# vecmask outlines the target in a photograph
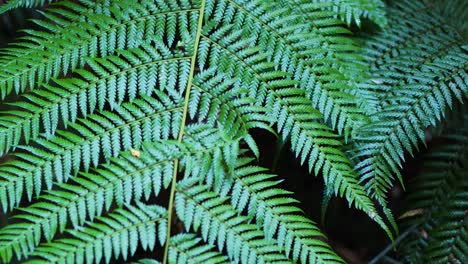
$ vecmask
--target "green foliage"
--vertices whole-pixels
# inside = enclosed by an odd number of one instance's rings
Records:
[[[280,249],[274,245],[273,241],[265,239],[263,232],[257,229],[256,225],[247,223],[247,217],[238,215],[232,206],[225,204],[226,199],[221,198],[215,193],[209,191],[210,187],[206,185],[195,185],[198,179],[182,181],[178,184],[175,205],[177,215],[184,224],[186,230],[200,231],[202,238],[212,244],[216,243],[220,250],[225,249],[229,258],[236,262],[249,263],[266,263],[270,262],[279,263],[290,263]]]
[[[372,122],[360,128],[357,134],[355,151],[357,159],[355,168],[360,171],[361,179],[365,184],[368,191],[383,204],[386,196],[386,192],[391,188],[393,179],[397,178],[402,181],[400,171],[405,160],[405,152],[414,155],[414,151],[419,149],[419,144],[426,142],[424,131],[440,122],[453,105],[464,102],[468,96],[467,54],[467,47],[456,31],[446,25],[439,16],[420,3],[412,1],[395,1],[388,10],[389,24],[388,28],[377,36],[365,36],[366,48],[365,55],[370,66],[372,75],[365,87],[373,94],[375,111],[371,116]]]
[[[54,1],[56,0],[9,0],[4,5],[0,6],[0,14],[4,13],[12,9],[18,8],[21,7],[27,7],[29,8],[38,6],[46,4]]]
[[[0,51],[0,189],[0,206],[10,221],[0,229],[0,262],[24,261],[35,263],[106,263],[121,261],[139,263],[346,263],[333,250],[317,224],[306,217],[294,195],[279,186],[281,179],[259,166],[258,159],[266,152],[257,145],[254,130],[263,129],[281,138],[312,175],[324,177],[324,208],[332,196],[339,196],[371,218],[393,239],[398,230],[387,202],[387,193],[394,185],[395,177],[403,182],[401,171],[409,155],[416,155],[429,134],[436,134],[448,116],[466,115],[466,108],[454,111],[468,99],[467,47],[459,29],[447,24],[439,14],[441,7],[431,9],[420,1],[398,0],[385,5],[381,0],[275,0],[271,1],[255,0],[80,0],[58,2],[46,7],[41,20],[33,20],[36,29],[24,30],[24,36]],[[447,136],[458,143],[428,155],[427,172],[421,173],[410,186],[409,211],[423,210],[409,225],[417,224],[429,236],[406,241],[400,246],[404,261],[422,262],[429,257],[444,262],[466,259],[466,177],[466,163],[460,157],[466,154],[466,136],[448,129]],[[0,13],[19,6],[28,7],[52,1],[11,1],[0,8]],[[161,259],[138,259],[134,256],[138,250],[153,253],[159,250]],[[367,29],[370,23],[378,25],[374,33]]]
[[[449,0],[451,1],[445,0],[426,0],[427,3],[441,14],[445,22],[454,27],[460,34],[466,40],[468,36],[468,12],[465,11],[468,7],[468,3],[463,0]]]
[[[400,244],[400,251],[406,261],[412,263],[429,261],[436,263],[463,263],[468,261],[468,239],[466,202],[468,198],[468,152],[468,117],[466,113],[462,121],[463,127],[448,128],[440,138],[445,143],[430,150],[426,155],[422,170],[411,183],[409,190],[410,194],[408,198],[409,202],[408,212],[417,212],[414,214],[404,218],[404,226],[408,227],[414,225],[414,231]]]
[[[129,256],[134,254],[139,245],[144,249],[153,249],[156,244],[157,236],[160,244],[165,243],[166,229],[167,225],[166,220],[167,211],[163,207],[150,206],[141,206],[137,208],[128,205],[125,209],[118,209],[104,217],[99,217],[96,222],[91,223],[78,230],[69,230],[70,238],[57,239],[39,246],[31,255],[37,257],[44,259],[44,261],[32,260],[25,263],[37,263],[94,263],[98,263],[104,258],[106,263],[110,262],[111,257],[118,258],[121,254],[124,260]]]
[[[278,245],[288,256],[292,256],[293,260],[297,262],[299,259],[303,263],[325,262],[330,263],[342,263],[342,260],[336,256],[328,245],[318,238],[325,240],[324,236],[313,221],[303,216],[302,210],[295,206],[298,202],[290,197],[291,193],[278,187],[279,182],[274,175],[268,174],[267,169],[251,165],[251,159],[246,158],[239,161],[233,181],[227,181],[221,188],[220,193],[224,196],[230,193],[231,199],[231,205],[235,207],[237,211],[242,212],[247,210],[247,215],[256,220],[257,224],[261,226],[267,239],[275,239]]]
[[[153,98],[143,96],[132,103],[126,103],[112,111],[105,111],[100,114],[90,115],[85,119],[69,125],[74,133],[69,130],[57,131],[55,136],[49,139],[42,137],[35,141],[36,146],[18,146],[24,151],[10,154],[15,160],[0,165],[0,170],[2,174],[0,182],[0,189],[4,195],[0,196],[0,201],[5,210],[10,210],[20,204],[25,189],[30,201],[34,193],[39,196],[44,184],[46,189],[51,189],[54,180],[58,183],[65,182],[72,176],[76,175],[81,168],[86,171],[91,167],[95,167],[99,164],[101,156],[105,159],[118,156],[120,151],[134,148],[139,149],[143,141],[155,141],[161,139],[176,138],[179,127],[174,125],[180,122],[182,114],[181,100],[178,105],[163,93],[155,92],[160,95],[160,101]]]
[[[349,26],[353,22],[360,27],[362,23],[360,19],[364,18],[368,19],[375,23],[381,27],[385,27],[387,24],[387,19],[384,11],[385,5],[382,0],[340,0],[336,1],[318,0],[313,0],[313,2],[318,2],[323,4],[325,9],[333,10],[341,20],[345,21]]]

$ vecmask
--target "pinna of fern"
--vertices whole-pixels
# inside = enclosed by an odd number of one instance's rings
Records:
[[[161,101],[146,96],[136,100],[132,104],[127,103],[117,108],[112,112],[106,111],[99,114],[91,115],[84,119],[70,125],[75,134],[68,130],[58,131],[55,136],[48,140],[42,137],[35,141],[38,147],[28,146],[18,146],[24,151],[10,154],[15,160],[1,164],[0,169],[2,173],[0,188],[5,196],[0,197],[3,210],[11,210],[21,202],[25,189],[28,199],[32,199],[33,194],[38,195],[43,188],[52,189],[52,181],[63,182],[75,175],[81,169],[87,170],[91,167],[95,167],[99,164],[101,156],[105,159],[118,156],[120,150],[140,149],[142,142],[175,138],[180,127],[172,125],[181,120],[182,109],[180,99],[179,106],[163,93],[156,91]]]
[[[360,27],[363,19],[368,19],[376,24],[382,28],[386,27],[387,23],[387,18],[385,12],[385,5],[383,1],[379,0],[356,0],[358,1],[348,0],[331,1],[321,0],[313,0],[313,2],[319,2],[323,4],[325,9],[330,9],[334,11],[340,19],[344,21],[349,25],[353,23]]]
[[[5,67],[1,71],[0,93],[2,99],[14,92],[18,93],[24,92],[26,88],[35,89],[37,83],[48,82],[51,78],[68,73],[73,69],[84,66],[86,57],[102,57],[113,53],[118,49],[126,49],[138,46],[146,39],[142,36],[151,36],[157,39],[167,39],[166,46],[174,45],[175,36],[179,36],[184,43],[188,43],[191,33],[187,32],[192,27],[169,27],[167,31],[156,31],[156,24],[177,24],[177,17],[173,11],[187,10],[179,13],[187,15],[185,19],[187,23],[197,21],[190,18],[190,14],[196,13],[196,7],[190,1],[182,6],[177,5],[169,6],[163,3],[155,3],[151,1],[80,1],[79,5],[69,2],[62,2],[45,14],[46,20],[34,21],[44,30],[38,31],[30,31],[27,37],[3,51],[2,63]],[[21,48],[27,48],[28,52],[24,53]],[[61,53],[52,52],[61,49]],[[80,23],[85,18],[87,23]],[[179,33],[178,29],[187,31]],[[100,34],[103,30],[107,34]],[[37,59],[40,54],[41,60]]]
[[[140,246],[145,249],[153,249],[158,242],[161,244],[165,243],[166,230],[167,212],[164,208],[157,206],[140,205],[139,208],[127,205],[126,210],[118,209],[110,213],[104,217],[99,217],[96,222],[91,223],[79,230],[69,230],[70,238],[66,238],[60,239],[41,245],[33,252],[32,256],[40,257],[44,260],[32,260],[24,263],[71,263],[75,262],[82,263],[100,263],[103,257],[106,263],[110,263],[111,257],[118,258],[121,254],[123,259],[127,259],[127,256],[134,254],[138,246]]]
[[[11,0],[1,6],[0,7],[0,14],[1,14],[13,9],[22,7],[26,7],[30,8],[46,4],[54,1],[56,0]]]

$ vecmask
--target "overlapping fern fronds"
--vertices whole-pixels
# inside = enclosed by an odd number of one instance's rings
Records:
[[[356,164],[355,168],[359,171],[367,190],[384,205],[387,193],[396,178],[402,181],[400,171],[405,160],[405,152],[411,155],[420,148],[420,143],[426,143],[425,131],[440,122],[453,105],[463,103],[468,97],[468,74],[467,70],[468,54],[468,47],[458,33],[444,22],[442,18],[418,1],[393,1],[388,12],[389,27],[378,36],[365,36],[366,47],[365,57],[371,67],[372,76],[364,89],[373,94],[375,111],[370,117],[372,121],[359,129],[356,138]]]
[[[349,26],[354,22],[357,26],[361,26],[361,22],[363,18],[368,19],[375,23],[379,26],[383,28],[387,25],[387,20],[386,15],[384,11],[385,5],[383,1],[379,0],[341,0],[335,1],[317,0],[313,0],[313,2],[323,3],[325,9],[333,10],[341,20],[345,21]]]
[[[241,37],[249,27],[265,27],[264,17],[256,14],[257,8],[269,14],[281,6],[247,5],[231,1],[182,1],[169,4],[159,1],[104,1],[90,2],[84,1],[77,4],[64,2],[52,7],[45,15],[47,20],[36,21],[45,31],[30,31],[27,38],[2,51],[5,66],[1,73],[1,91],[4,102],[9,104],[3,113],[1,150],[13,160],[2,165],[2,208],[8,212],[22,204],[24,196],[34,202],[14,215],[19,221],[0,230],[0,254],[4,262],[34,256],[50,261],[82,261],[83,252],[79,248],[66,250],[66,242],[87,243],[80,240],[58,239],[68,226],[77,229],[88,221],[94,221],[117,206],[148,199],[168,187],[171,199],[179,189],[175,187],[177,173],[182,167],[187,175],[203,175],[207,182],[219,187],[234,175],[239,151],[238,142],[241,138],[258,155],[256,144],[248,133],[251,128],[272,129],[273,119],[277,119],[283,137],[294,135],[295,140],[315,142],[316,150],[295,148],[317,173],[323,169],[331,171],[330,182],[335,182],[336,190],[369,214],[374,214],[373,205],[357,184],[345,155],[339,151],[340,142],[331,129],[320,123],[322,116],[306,97],[306,92],[297,87],[298,83],[288,78],[289,55],[280,59],[280,72],[268,59],[280,55],[261,48],[253,37]],[[235,248],[240,245],[235,240],[217,244],[220,249],[227,247],[229,259],[246,260],[280,260],[288,262],[288,258],[320,259],[324,255],[331,260],[342,261],[324,243],[309,241],[320,233],[314,224],[298,216],[289,220],[310,225],[311,234],[306,235],[294,230],[294,222],[289,222],[288,231],[293,237],[273,247],[272,235],[284,229],[258,231],[255,224],[247,224],[247,217],[235,216],[236,221],[245,221],[245,228],[237,227],[240,236],[250,237],[249,232],[258,237],[257,242],[246,239],[256,251],[259,243],[265,248],[247,257]],[[290,6],[281,14],[289,26],[294,27]],[[233,9],[237,24],[231,25],[225,20]],[[300,46],[292,47],[292,52],[303,52],[304,59],[311,57]],[[288,30],[271,28],[283,39]],[[305,131],[314,126],[324,131],[318,134]],[[187,127],[188,120],[206,123]],[[140,148],[145,141],[157,142],[149,147]],[[118,155],[120,150],[132,150],[130,155]],[[41,247],[41,236],[50,243]],[[342,131],[346,122],[341,118],[339,122]],[[210,244],[215,242],[204,235],[204,240]],[[60,248],[64,252],[45,253]],[[13,93],[21,97],[12,102]],[[248,95],[255,96],[261,100],[251,100]],[[333,17],[333,12],[329,10],[326,17]],[[96,261],[102,257],[90,254]],[[249,49],[242,49],[246,45],[256,46]],[[334,26],[341,22],[330,20]],[[276,109],[268,115],[268,108]],[[279,247],[286,247],[286,255]],[[82,27],[77,21],[86,21]],[[296,107],[289,106],[297,100]],[[344,165],[334,164],[333,159]]]
[[[49,5],[42,20],[34,21],[39,30],[25,30],[25,36],[0,52],[0,153],[7,161],[0,162],[0,205],[12,221],[0,229],[0,261],[8,263],[16,260],[37,263],[95,263],[121,260],[139,263],[156,263],[160,260],[133,259],[134,252],[161,250],[162,263],[227,263],[345,263],[333,251],[315,222],[305,217],[292,194],[278,186],[279,180],[249,157],[251,153],[258,158],[262,153],[251,133],[253,129],[265,129],[290,142],[291,149],[312,174],[323,177],[328,192],[344,198],[352,205],[366,213],[392,237],[393,232],[374,206],[373,197],[385,206],[385,194],[399,170],[405,151],[411,152],[422,139],[424,129],[442,119],[454,102],[466,100],[466,49],[456,32],[428,14],[418,17],[408,15],[422,6],[405,1],[393,3],[387,20],[381,1],[350,1],[274,0],[137,0],[62,1]],[[364,18],[382,26],[382,35],[365,37],[365,50],[348,26],[354,23],[360,26]],[[434,34],[420,36],[424,41],[405,42],[401,40],[434,21],[438,22]],[[42,1],[11,1],[9,6],[28,6]],[[182,233],[175,235],[176,222],[181,222]],[[412,24],[411,30],[400,32],[405,24]],[[350,146],[350,156],[343,148]]]
[[[431,7],[437,11],[444,19],[447,23],[453,27],[459,32],[461,36],[467,39],[468,35],[468,12],[465,11],[468,9],[468,3],[463,0],[455,0],[451,1],[445,0],[426,0],[425,2]]]
[[[414,231],[400,244],[399,249],[402,259],[409,263],[421,263],[429,261],[437,263],[463,263],[468,261],[468,232],[466,223],[468,191],[468,126],[468,116],[465,112],[460,128],[459,123],[454,127],[448,128],[440,138],[441,145],[433,148],[427,153],[419,175],[415,177],[409,186],[409,192],[407,213],[403,215],[404,229],[413,226]]]
[[[23,7],[31,8],[34,7],[42,5],[55,1],[56,0],[9,0],[9,1],[1,6],[0,7],[0,14],[4,13],[12,9]]]

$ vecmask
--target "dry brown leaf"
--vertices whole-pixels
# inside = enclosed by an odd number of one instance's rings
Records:
[[[424,209],[418,208],[419,209],[410,210],[402,214],[398,219],[401,219],[411,217],[418,215],[420,215],[424,213]]]

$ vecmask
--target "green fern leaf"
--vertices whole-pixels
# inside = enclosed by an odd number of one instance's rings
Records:
[[[222,196],[227,195],[228,190],[231,197],[231,203],[238,212],[248,211],[249,216],[254,217],[258,226],[263,229],[264,234],[267,239],[277,241],[278,246],[282,248],[287,256],[291,256],[295,262],[308,263],[345,263],[342,259],[338,257],[326,243],[321,240],[326,238],[313,221],[306,218],[303,214],[302,210],[295,206],[298,202],[290,197],[290,193],[278,187],[279,180],[273,175],[266,173],[266,169],[251,165],[251,159],[245,158],[240,160],[233,179],[226,182],[221,191]]]
[[[4,13],[10,10],[21,7],[25,7],[30,8],[46,4],[54,1],[56,0],[9,0],[8,2],[2,5],[0,5],[0,14]]]
[[[64,1],[47,7],[41,20],[34,20],[37,30],[25,30],[22,38],[0,52],[0,156],[7,155],[0,163],[0,205],[13,221],[0,229],[0,261],[7,263],[16,261],[74,263],[124,261],[143,263],[159,263],[156,259],[130,259],[139,248],[153,254],[156,243],[162,247],[162,263],[225,262],[256,263],[343,263],[326,242],[326,238],[313,221],[306,218],[289,192],[279,187],[279,180],[250,160],[247,146],[261,161],[264,149],[255,142],[256,129],[267,130],[285,142],[310,173],[324,177],[325,203],[333,195],[343,197],[352,205],[366,213],[393,238],[387,222],[396,226],[385,193],[393,186],[408,153],[412,155],[429,134],[436,134],[446,116],[459,114],[454,108],[468,100],[467,47],[459,33],[419,1],[400,0],[389,3],[384,15],[383,0],[338,1],[306,0],[132,0]],[[466,229],[460,220],[465,218],[466,185],[460,183],[466,165],[457,159],[452,168],[437,161],[432,165],[450,173],[428,173],[418,194],[409,196],[415,201],[410,211],[423,206],[424,218],[415,218],[430,238],[404,242],[404,249],[422,249],[414,259],[465,260],[466,237],[455,233]],[[364,18],[382,27],[380,33],[353,32]],[[167,209],[134,206],[151,199],[168,201]],[[442,150],[436,156],[444,160],[456,159],[448,154],[458,146]],[[373,198],[379,202],[387,220],[377,213]],[[182,223],[186,230],[177,235],[176,225]],[[427,198],[427,190],[436,189],[436,195]],[[143,226],[151,228],[142,234],[137,228]],[[465,141],[463,135],[454,141]]]
[[[176,207],[176,212],[179,218],[184,222],[186,230],[192,229],[196,231],[200,230],[204,241],[210,244],[216,244],[219,250],[226,250],[229,258],[235,262],[250,263],[264,263],[268,262],[281,263],[290,263],[273,243],[268,241],[263,237],[263,233],[257,229],[255,225],[248,224],[246,217],[238,216],[232,207],[224,204],[225,200],[214,193],[209,191],[209,187],[202,185],[193,185],[199,180],[196,179],[179,182],[175,201]]]
[[[161,23],[165,24],[177,19],[177,15],[191,18],[190,14],[196,6],[188,6],[183,13],[179,5],[170,6],[142,0],[129,2],[123,1],[111,1],[111,3],[101,4],[99,2],[85,1],[80,5],[72,4],[66,2],[62,8],[55,8],[50,16],[53,20],[47,24],[39,23],[52,32],[34,31],[28,31],[29,35],[25,40],[14,45],[20,47],[28,47],[28,53],[18,52],[17,48],[13,47],[1,52],[8,55],[2,60],[6,62],[0,72],[0,94],[2,99],[14,91],[18,93],[23,92],[27,88],[33,90],[37,83],[45,83],[54,77],[58,77],[61,73],[66,74],[72,69],[84,66],[86,57],[106,56],[120,49],[136,47],[145,41],[144,36],[150,36],[158,40],[168,37],[164,34],[180,35],[185,43],[190,43],[190,37],[192,33],[184,31],[179,33],[177,26],[170,32],[157,31],[156,24]],[[56,16],[64,13],[68,22],[58,26],[50,25]],[[78,23],[85,17],[88,23]],[[165,44],[172,47],[173,43],[170,41]],[[53,50],[61,50],[60,54]]]
[[[212,57],[210,63],[219,65],[228,72],[232,72],[242,76],[249,86],[249,97],[260,98],[265,104],[268,109],[272,109],[270,119],[277,121],[278,130],[285,139],[291,134],[293,149],[302,158],[303,162],[307,159],[310,170],[318,174],[321,169],[326,168],[327,172],[331,171],[331,179],[339,179],[335,186],[335,192],[346,196],[351,202],[356,202],[357,206],[375,217],[375,213],[371,201],[365,197],[365,193],[361,190],[351,166],[344,153],[339,150],[341,143],[328,127],[319,123],[322,116],[316,110],[311,107],[311,102],[305,98],[305,91],[294,87],[298,83],[292,80],[282,79],[285,73],[274,71],[264,72],[272,65],[264,60],[267,54],[260,53],[257,48],[245,51],[237,49],[235,45],[240,36],[229,27],[224,27],[222,31],[224,37],[228,33],[229,38],[214,39],[202,36],[200,42],[201,49],[198,57],[200,68],[204,68],[205,53],[218,54]],[[322,130],[312,133],[312,128]],[[301,148],[304,144],[310,148]]]
[[[6,151],[18,144],[23,137],[27,144],[30,139],[36,139],[42,130],[48,137],[53,136],[60,121],[66,125],[70,122],[74,122],[79,115],[85,117],[98,109],[101,110],[107,105],[113,108],[122,103],[124,99],[134,100],[137,94],[143,94],[150,95],[157,90],[164,90],[173,91],[178,89],[176,83],[158,78],[155,72],[159,72],[168,79],[175,79],[179,77],[181,86],[186,78],[183,73],[189,65],[186,57],[178,57],[158,41],[154,45],[142,44],[139,49],[120,51],[120,56],[111,56],[104,59],[96,59],[88,61],[88,66],[93,69],[93,73],[82,69],[74,71],[82,77],[80,78],[61,79],[55,80],[57,86],[44,85],[43,89],[38,89],[24,95],[23,99],[10,104],[13,108],[0,116],[0,153]],[[179,94],[172,92],[173,98],[180,98]]]
[[[410,183],[407,212],[420,212],[412,216],[406,217],[403,226],[416,226],[416,231],[406,238],[398,248],[405,261],[413,263],[421,263],[429,261],[436,263],[465,263],[468,259],[468,241],[466,221],[466,201],[468,197],[468,186],[467,182],[468,162],[468,129],[467,125],[468,115],[464,114],[464,127],[453,129],[448,129],[442,136],[446,143],[432,149],[428,153],[422,167],[422,172]]]
[[[133,255],[140,244],[143,249],[153,249],[156,244],[156,233],[165,234],[164,232],[157,232],[158,229],[167,225],[166,220],[167,211],[163,208],[158,206],[151,206],[141,205],[138,207],[128,206],[124,209],[118,209],[111,213],[105,217],[99,217],[97,222],[90,223],[81,228],[67,231],[70,237],[58,239],[47,243],[42,244],[34,251],[32,255],[42,260],[32,260],[24,263],[100,263],[102,259],[106,263],[110,263],[111,257],[118,258],[121,254],[124,260]],[[164,243],[165,237],[159,237],[160,242]]]
[[[59,183],[65,182],[81,169],[87,170],[98,165],[102,157],[106,160],[112,157],[116,157],[121,150],[139,149],[144,141],[148,142],[163,139],[173,139],[177,137],[179,127],[172,125],[180,122],[182,113],[181,103],[173,100],[163,93],[156,90],[155,94],[159,95],[159,100],[145,96],[130,103],[126,103],[111,112],[107,111],[94,115],[90,115],[85,119],[70,125],[75,133],[68,131],[58,131],[57,135],[48,140],[41,138],[35,142],[39,147],[25,146],[19,146],[24,152],[14,153],[15,160],[0,165],[0,191],[10,193],[6,200],[0,198],[3,210],[10,210],[19,204],[25,190],[30,201],[33,195],[39,195],[42,189],[51,189],[53,180]]]
[[[378,98],[379,102],[378,111],[370,117],[374,120],[360,129],[356,138],[356,169],[361,173],[361,181],[365,183],[367,189],[381,204],[385,204],[386,193],[393,184],[393,180],[397,178],[402,182],[400,170],[405,159],[404,154],[408,153],[412,155],[420,142],[425,142],[425,131],[428,127],[436,125],[457,101],[462,102],[468,98],[468,74],[466,70],[467,60],[467,47],[461,43],[460,37],[443,23],[438,16],[428,11],[423,4],[412,1],[395,1],[389,12],[390,25],[387,32],[369,40],[369,45],[374,50],[369,52],[368,58],[374,73],[373,79],[380,88],[374,92],[380,94]]]
[[[88,219],[92,220],[104,212],[109,210],[113,203],[121,206],[126,203],[143,199],[147,200],[151,194],[158,195],[161,189],[168,187],[173,177],[174,160],[186,156],[192,155],[197,159],[206,159],[206,155],[212,155],[216,149],[224,147],[226,143],[218,138],[213,146],[213,136],[203,137],[194,133],[195,141],[190,141],[185,144],[180,144],[173,141],[162,141],[147,145],[142,148],[140,157],[136,157],[130,154],[123,155],[119,158],[111,159],[111,163],[103,165],[93,172],[79,174],[71,183],[55,184],[61,190],[52,190],[41,196],[42,199],[26,208],[21,209],[24,213],[15,216],[28,222],[8,225],[0,230],[0,258],[7,263],[11,258],[13,253],[20,259],[31,254],[43,235],[47,240],[52,239],[57,232],[61,233],[69,222],[75,227],[82,225]],[[132,188],[129,192],[126,187]]]
[[[325,9],[333,10],[341,20],[345,21],[349,26],[354,22],[357,26],[361,27],[361,18],[366,18],[377,24],[379,26],[383,28],[387,25],[387,21],[384,8],[385,8],[383,1],[379,0],[340,0],[336,1],[316,0],[312,0],[315,2],[322,3]]]

